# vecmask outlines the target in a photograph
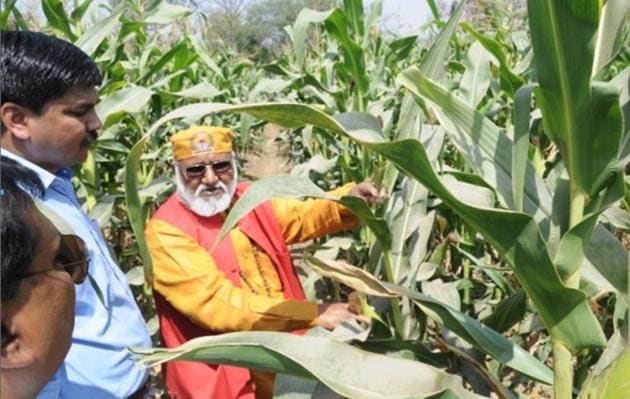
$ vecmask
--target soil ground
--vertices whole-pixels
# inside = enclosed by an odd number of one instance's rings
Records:
[[[280,129],[277,125],[267,124],[263,130],[263,136],[261,140],[255,144],[253,150],[244,154],[239,154],[239,159],[242,164],[243,177],[238,180],[250,180],[254,181],[266,177],[281,174],[287,174],[293,166],[290,161],[288,155],[289,149],[287,144],[276,141],[276,139],[280,134]]]

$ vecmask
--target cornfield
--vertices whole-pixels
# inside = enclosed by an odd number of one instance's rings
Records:
[[[111,2],[41,0],[41,18],[29,17],[17,1],[5,0],[0,15],[0,27],[44,31],[74,42],[97,62],[105,77],[97,110],[104,126],[87,162],[78,167],[75,182],[84,209],[99,223],[125,271],[155,339],[156,348],[133,348],[142,362],[152,366],[175,358],[247,366],[279,372],[276,397],[424,398],[483,397],[630,398],[630,267],[628,258],[630,215],[628,164],[630,160],[630,3],[625,0],[542,0],[481,2],[494,6],[472,8],[483,15],[466,13],[475,3],[462,1],[445,13],[434,0],[427,0],[433,19],[416,34],[395,38],[380,31],[381,1],[344,0],[328,10],[303,9],[286,31],[288,41],[271,59],[207,44],[197,27],[199,14],[185,6],[158,0],[127,0]],[[256,205],[274,196],[329,198],[325,191],[350,181],[370,180],[387,193],[387,202],[372,208],[350,197],[332,198],[353,210],[363,223],[360,231],[319,240],[296,250],[310,299],[345,299],[352,290],[373,322],[367,332],[349,325],[330,333],[317,329],[305,336],[266,332],[231,333],[194,340],[177,349],[160,349],[151,291],[145,281],[152,273],[142,231],[153,210],[174,191],[167,137],[188,125],[203,122],[233,127],[241,159],[273,139],[287,150],[281,156],[291,166],[288,174],[260,178],[230,211],[223,234]]]

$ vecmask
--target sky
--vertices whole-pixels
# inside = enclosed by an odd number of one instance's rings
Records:
[[[383,8],[382,20],[386,29],[401,34],[401,35],[415,33],[418,28],[423,24],[429,21],[431,13],[426,0],[382,0]]]

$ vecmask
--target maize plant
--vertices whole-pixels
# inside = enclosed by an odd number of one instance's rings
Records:
[[[272,63],[263,63],[228,49],[209,49],[188,20],[195,11],[163,1],[124,0],[114,7],[87,0],[69,5],[57,0],[42,0],[43,25],[28,19],[14,1],[4,1],[0,25],[44,30],[74,42],[95,59],[105,75],[98,111],[105,125],[88,162],[80,167],[76,184],[85,208],[100,222],[136,290],[147,320],[152,319],[151,292],[142,275],[151,276],[151,263],[142,236],[146,219],[172,189],[166,142],[169,134],[188,124],[207,121],[234,127],[240,152],[257,147],[260,126],[268,122],[285,128],[280,138],[289,144],[295,167],[290,174],[258,180],[231,210],[223,229],[224,234],[257,204],[276,196],[327,198],[352,209],[364,226],[358,234],[330,237],[303,249],[301,265],[308,275],[305,288],[311,295],[339,299],[356,290],[365,313],[373,317],[372,327],[357,334],[355,325],[327,333],[315,329],[305,336],[263,332],[234,333],[194,340],[177,349],[134,348],[147,365],[182,359],[243,366],[278,372],[277,397],[320,397],[383,398],[526,396],[600,398],[630,398],[629,287],[628,237],[630,196],[628,192],[630,56],[628,22],[630,5],[624,0],[530,0],[518,14],[508,1],[496,2],[483,24],[466,13],[466,1],[455,5],[445,21],[436,1],[427,0],[434,19],[417,35],[390,38],[379,31],[382,1],[343,0],[327,11],[304,9],[286,30],[289,39],[284,51]],[[389,194],[386,202],[371,209],[352,198],[332,198],[323,191],[341,184],[370,178]]]
[[[619,2],[529,2],[528,11],[534,63],[529,82],[516,74],[500,43],[465,25],[478,44],[469,50],[471,70],[494,62],[511,111],[508,128],[500,127],[476,107],[486,94],[480,76],[462,77],[459,96],[439,84],[447,44],[457,23],[459,8],[420,64],[406,69],[396,77],[403,97],[397,133],[392,140],[362,104],[353,112],[328,115],[306,104],[280,103],[239,105],[197,104],[180,108],[154,124],[145,137],[151,137],[165,121],[183,116],[243,112],[289,128],[307,125],[334,132],[359,144],[366,154],[377,154],[396,168],[383,182],[396,190],[384,217],[368,213],[345,198],[336,199],[359,214],[375,238],[374,264],[365,266],[372,274],[337,261],[313,258],[309,261],[315,269],[369,295],[390,297],[391,337],[404,340],[419,329],[404,318],[413,314],[398,299],[416,305],[424,315],[499,363],[519,371],[533,379],[553,385],[555,397],[569,398],[581,387],[583,396],[621,397],[629,392],[621,376],[627,368],[627,310],[628,272],[627,251],[598,222],[602,213],[625,197],[626,135],[620,94],[627,81],[627,68],[618,79],[605,78],[610,63],[619,52],[628,6]],[[411,258],[420,237],[410,243],[404,216],[417,212],[427,214],[426,197],[434,196],[467,226],[483,237],[517,279],[519,289],[504,292],[511,295],[495,310],[505,312],[528,299],[537,318],[541,319],[550,340],[553,377],[543,364],[502,335],[457,309],[452,301],[436,300],[435,281],[418,281],[419,268]],[[233,208],[224,227],[225,233],[254,206],[273,196],[326,197],[322,191],[306,179],[288,176],[259,181]],[[579,282],[592,283],[594,273],[611,285],[616,299],[615,332],[607,336]],[[528,143],[533,125],[558,149],[559,159],[547,176],[538,173]],[[606,357],[585,384],[574,384],[574,356],[583,357],[605,347],[608,337],[615,341],[608,346]],[[212,354],[200,356],[202,350],[217,345],[210,340],[170,351],[155,351],[147,360],[174,358],[216,361]],[[445,140],[456,149],[466,166],[459,174],[447,170],[435,160]],[[330,388],[343,395],[362,397],[387,397],[376,389],[369,394],[353,394],[322,379]],[[360,64],[360,55],[349,46],[343,52],[350,70]],[[489,373],[495,393],[508,397],[514,394]],[[341,8],[315,17],[325,21],[333,15],[343,15]],[[483,267],[483,261],[460,248],[469,261]],[[335,40],[344,29],[341,22],[337,22]],[[603,246],[609,251],[603,257],[596,248]],[[359,90],[360,99],[367,100],[366,91]],[[413,390],[396,397],[414,396]],[[428,395],[413,387],[417,396]],[[468,79],[479,79],[471,87]],[[539,113],[537,125],[531,119]],[[423,293],[425,286],[432,296]],[[394,205],[402,197],[402,205]]]

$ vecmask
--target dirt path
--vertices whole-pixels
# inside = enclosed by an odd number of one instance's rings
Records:
[[[244,154],[240,154],[240,159],[243,165],[242,170],[244,179],[249,180],[256,180],[273,175],[286,174],[291,170],[292,166],[288,156],[289,148],[287,144],[276,141],[276,139],[280,134],[280,128],[272,124],[266,124],[263,130],[263,137],[261,141],[255,144],[253,150]]]

